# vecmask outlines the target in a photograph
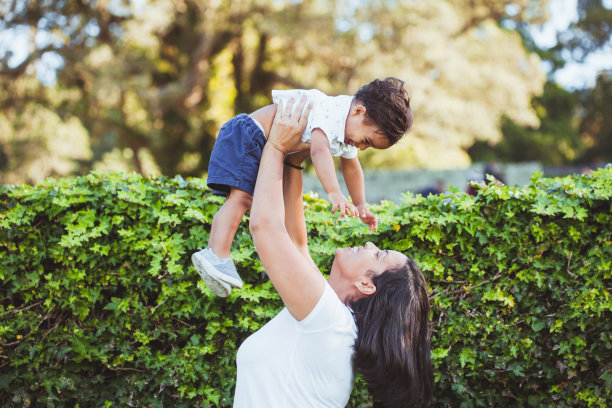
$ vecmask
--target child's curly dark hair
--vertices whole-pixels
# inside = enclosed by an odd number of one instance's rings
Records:
[[[358,100],[366,107],[366,123],[378,126],[393,145],[399,141],[412,125],[413,120],[412,111],[410,107],[410,98],[404,88],[404,81],[398,79],[393,77],[389,77],[383,80],[376,79],[368,84],[362,86],[354,96]]]

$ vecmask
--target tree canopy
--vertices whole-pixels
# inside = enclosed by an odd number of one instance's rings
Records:
[[[523,126],[537,126],[539,121],[530,100],[541,93],[545,77],[536,53],[526,50],[519,32],[505,28],[507,22],[536,23],[546,20],[545,2],[530,0],[506,0],[354,1],[282,0],[269,1],[167,0],[31,1],[15,0],[3,3],[0,31],[26,33],[29,43],[27,57],[18,61],[9,51],[0,56],[0,181],[7,183],[35,183],[47,177],[83,173],[91,169],[132,170],[142,173],[203,175],[219,126],[239,112],[250,112],[271,102],[270,91],[276,88],[318,88],[329,94],[352,94],[362,85],[378,77],[395,76],[404,80],[412,96],[415,121],[412,131],[396,146],[386,151],[369,151],[361,157],[365,167],[443,167],[468,165],[470,159],[464,150],[476,140],[500,141],[502,115]],[[47,61],[56,61],[56,82],[42,85],[38,79]]]
[[[471,159],[478,161],[498,160],[515,162],[524,161],[539,161],[545,164],[560,165],[569,163],[590,166],[598,166],[612,159],[612,137],[609,116],[612,93],[611,83],[612,67],[599,73],[597,80],[592,88],[569,91],[560,87],[553,79],[553,74],[567,62],[574,61],[584,61],[590,54],[612,51],[611,31],[612,23],[612,5],[603,1],[579,0],[576,4],[577,20],[557,34],[557,44],[549,49],[538,49],[535,43],[530,37],[530,31],[523,26],[518,28],[527,46],[551,64],[552,69],[542,95],[533,98],[532,104],[540,120],[539,126],[524,125],[517,123],[511,118],[504,116],[501,129],[504,138],[497,143],[491,140],[477,141],[468,149]],[[609,59],[612,65],[612,53]]]

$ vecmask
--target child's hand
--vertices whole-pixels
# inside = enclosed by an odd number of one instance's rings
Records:
[[[370,229],[376,232],[378,227],[378,221],[375,215],[368,209],[367,204],[363,203],[356,207],[358,211],[359,216],[363,223],[369,225]]]
[[[349,215],[353,217],[357,216],[358,214],[357,208],[347,200],[345,196],[340,192],[331,192],[333,193],[328,193],[328,197],[332,205],[332,208],[331,212],[334,213],[338,210],[340,214],[340,218],[344,218],[344,215]]]

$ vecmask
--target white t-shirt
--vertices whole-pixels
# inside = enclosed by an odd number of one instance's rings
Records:
[[[237,380],[233,407],[274,408],[302,407],[306,408],[327,407],[345,407],[348,402],[354,382],[354,369],[352,363],[357,330],[352,313],[340,300],[333,289],[326,283],[322,296],[310,314],[300,322],[296,321],[286,308],[259,330],[245,340],[240,347],[237,354]]]
[[[272,96],[273,102],[278,104],[281,100],[285,104],[291,97],[297,102],[302,95],[306,95],[308,99],[313,105],[312,109],[309,116],[307,125],[302,137],[303,142],[310,143],[312,131],[319,128],[324,132],[328,139],[330,144],[330,149],[332,156],[341,156],[348,159],[357,157],[357,151],[356,147],[344,143],[345,135],[345,127],[351,104],[353,97],[348,95],[328,96],[322,92],[316,89],[307,90],[297,89],[291,90],[272,90]]]

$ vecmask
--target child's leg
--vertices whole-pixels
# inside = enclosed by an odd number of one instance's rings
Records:
[[[252,195],[242,190],[232,187],[230,193],[225,202],[215,215],[213,219],[208,246],[220,258],[230,258],[231,245],[240,223],[245,212],[251,208],[252,200]]]
[[[198,251],[192,254],[192,262],[195,268],[212,292],[220,296],[228,296],[233,287],[238,288],[243,287],[243,282],[230,255],[231,245],[243,215],[251,206],[255,182],[262,150],[265,143],[265,137],[252,118],[245,114],[240,114],[223,125],[219,133],[210,159],[207,183],[213,192],[230,190],[226,201],[214,216],[207,248]]]

